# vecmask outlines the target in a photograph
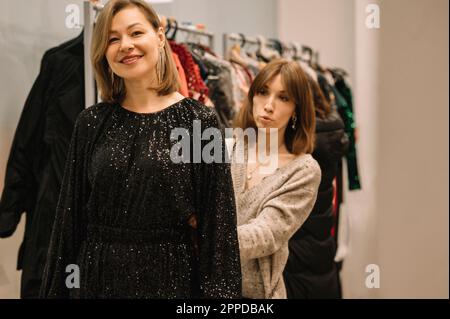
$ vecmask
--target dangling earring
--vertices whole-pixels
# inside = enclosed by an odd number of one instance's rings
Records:
[[[156,77],[158,80],[158,84],[160,84],[164,76],[165,67],[164,66],[164,50],[161,46],[158,51],[158,62],[156,62]]]
[[[291,124],[292,129],[295,129],[297,118],[296,114],[294,113],[293,117],[292,118],[292,126]]]
[[[108,69],[108,70],[110,74],[111,84],[112,87],[114,87],[114,74],[111,68]]]
[[[110,76],[111,82],[111,88],[112,94],[114,97],[115,93],[115,78],[114,73],[110,67],[109,69]]]
[[[158,60],[156,66],[156,71],[158,83],[159,85],[162,81],[164,76],[165,70],[165,57],[164,52],[165,54],[163,47],[160,47],[159,49]]]

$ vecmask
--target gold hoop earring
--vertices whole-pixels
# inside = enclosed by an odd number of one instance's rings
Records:
[[[292,129],[295,129],[297,118],[296,114],[294,113],[293,117],[292,118],[292,126],[291,124]]]

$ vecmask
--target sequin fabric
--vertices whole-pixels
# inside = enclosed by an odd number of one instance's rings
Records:
[[[47,298],[239,298],[241,294],[241,277],[236,225],[236,211],[229,163],[174,163],[170,158],[170,149],[177,141],[170,138],[172,129],[179,127],[186,128],[190,133],[191,143],[194,133],[193,120],[201,120],[201,132],[208,127],[217,127],[217,120],[212,110],[192,99],[186,98],[156,113],[135,113],[117,104],[100,103],[85,110],[78,117],[72,137],[60,196],[57,209],[40,296]],[[66,279],[71,273],[65,270],[70,263],[79,267],[79,288],[67,288]],[[197,217],[197,230],[192,229],[187,221],[193,212]],[[221,142],[225,158],[225,143]],[[210,141],[202,140],[202,147]]]

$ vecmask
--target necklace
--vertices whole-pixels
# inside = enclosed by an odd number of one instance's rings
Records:
[[[270,156],[268,159],[261,163],[257,161],[255,168],[253,169],[249,172],[247,172],[247,180],[251,180],[253,178],[253,174],[261,165],[265,165],[270,162]],[[282,144],[277,148],[278,153],[283,146],[283,144]]]
[[[249,180],[253,178],[253,174],[256,170],[257,169],[263,164],[266,164],[270,161],[268,160],[262,163],[257,162],[257,163],[254,169],[247,173],[247,179]]]
[[[270,161],[270,157],[265,161],[261,163],[259,162],[258,161],[254,169],[247,173],[247,180],[251,180],[253,178],[253,174],[261,165],[265,165]],[[283,144],[278,147],[278,152],[283,146]]]

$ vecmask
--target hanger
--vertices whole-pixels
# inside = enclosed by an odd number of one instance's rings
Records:
[[[331,68],[329,69],[333,76],[334,77],[340,77],[344,78],[344,77],[348,76],[348,74],[344,69],[335,67],[336,68]]]
[[[245,44],[246,44],[246,40],[245,36],[241,33],[237,34],[231,34],[232,37],[235,38],[238,36],[240,39],[240,43],[235,43],[229,48],[228,53],[228,57],[231,62],[234,62],[243,66],[246,66],[247,64],[242,54],[242,50]]]
[[[299,55],[298,54],[303,51],[302,50],[303,46],[302,46],[297,42],[292,42],[292,46],[294,53],[293,59],[297,61],[307,62],[307,61],[303,56]]]
[[[278,52],[280,56],[283,56],[283,46],[282,42],[277,39],[269,39],[269,43],[270,41],[273,45],[274,49]]]
[[[259,35],[257,37],[258,46],[257,55],[261,58],[266,62],[268,62],[275,58],[279,58],[280,56],[278,52],[267,47],[267,41],[263,36]]]
[[[165,33],[166,33],[166,38],[169,40],[174,41],[178,30],[178,22],[172,17],[168,18],[167,19],[167,27],[168,27]],[[172,34],[169,35],[169,34],[172,29]]]
[[[167,39],[169,33],[171,30],[171,19],[166,17],[165,20],[166,23],[165,28],[165,33]]]
[[[301,49],[302,54],[307,53],[308,55],[308,56],[304,61],[311,65],[312,58],[313,54],[313,50],[308,46],[303,45],[302,44]]]
[[[290,42],[293,53],[292,59],[295,60],[299,59],[298,58],[298,56],[297,56],[299,44],[295,42]]]
[[[244,48],[247,42],[246,39],[245,35],[242,33],[237,34],[240,36],[241,40],[241,48]]]
[[[187,32],[187,36],[186,33],[182,33],[185,35],[184,40],[185,43],[189,43],[193,44],[197,43],[197,38],[198,38],[196,34],[192,32]],[[181,23],[181,29],[182,31],[189,30],[194,30],[196,29],[191,22],[189,22],[185,21]]]
[[[294,51],[291,43],[285,43],[280,41],[281,46],[282,48],[282,52],[281,56],[284,58],[291,59],[293,59],[293,53]]]
[[[294,42],[290,42],[288,45],[289,47],[289,51],[291,54],[291,56],[290,56],[292,60],[296,60],[298,59],[297,55],[298,51],[298,49]]]

